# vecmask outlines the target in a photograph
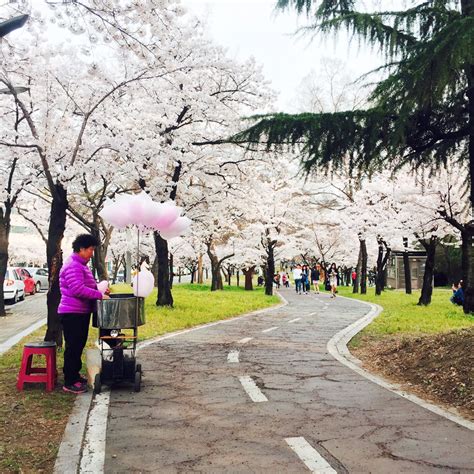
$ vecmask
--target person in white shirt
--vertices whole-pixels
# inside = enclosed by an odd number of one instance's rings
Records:
[[[297,265],[293,270],[293,276],[295,284],[295,289],[297,294],[301,294],[301,280],[302,270],[301,265]]]

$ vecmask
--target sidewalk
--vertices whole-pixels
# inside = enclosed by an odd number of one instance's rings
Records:
[[[7,317],[0,317],[0,355],[8,350],[21,339],[46,323],[47,314],[46,297],[46,293],[40,293],[33,296],[27,296],[25,301],[12,305],[6,305]]]

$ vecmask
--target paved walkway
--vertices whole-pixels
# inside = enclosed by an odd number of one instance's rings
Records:
[[[0,354],[9,349],[10,343],[17,335],[21,335],[24,331],[43,320],[47,318],[46,291],[32,296],[26,296],[24,301],[14,304],[6,306],[7,312],[7,317],[0,317]]]
[[[324,473],[447,473],[474,472],[474,433],[370,382],[333,359],[326,349],[327,342],[336,333],[368,312],[367,306],[352,300],[337,298],[333,301],[326,295],[296,295],[292,290],[281,290],[289,305],[276,310],[183,334],[146,347],[138,354],[145,371],[142,392],[133,394],[127,387],[111,392],[106,442],[105,473],[148,472],[170,472],[295,473],[312,471]]]

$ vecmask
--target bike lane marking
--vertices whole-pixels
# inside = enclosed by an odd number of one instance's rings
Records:
[[[285,438],[285,440],[288,444],[308,468],[312,473],[323,474],[330,474],[338,472],[333,469],[327,461],[308,443],[304,437],[294,437],[292,438]]]
[[[249,376],[240,376],[239,380],[247,394],[248,394],[252,401],[257,403],[262,402],[267,402],[268,400],[267,398],[261,391],[257,386],[254,380]]]

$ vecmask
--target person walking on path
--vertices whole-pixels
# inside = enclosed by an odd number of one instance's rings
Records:
[[[301,284],[302,272],[301,265],[297,265],[293,270],[293,277],[295,284],[295,290],[297,294],[301,294]]]
[[[103,294],[97,289],[97,285],[91,271],[87,265],[99,243],[95,237],[89,234],[82,234],[77,236],[72,245],[74,253],[67,259],[60,272],[60,286],[61,298],[58,311],[63,329],[65,344],[63,374],[64,372],[64,391],[78,394],[87,391],[87,380],[80,376],[80,372],[82,365],[81,359],[82,353],[87,341],[91,314],[96,311],[96,301],[110,298],[107,294]]]
[[[320,293],[319,289],[320,277],[320,265],[318,264],[311,269],[311,281],[313,285],[316,294]]]
[[[302,290],[304,294],[308,294],[308,290],[309,282],[308,274],[306,271],[302,270],[301,279],[301,284]]]
[[[339,278],[337,267],[335,263],[332,263],[328,273],[330,286],[331,290],[331,298],[335,298],[336,296],[338,281],[338,276]]]

